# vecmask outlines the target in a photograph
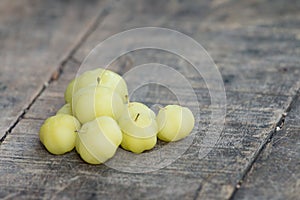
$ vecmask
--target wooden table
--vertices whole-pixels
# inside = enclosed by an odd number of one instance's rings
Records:
[[[300,199],[300,97],[299,93],[300,83],[300,2],[296,0],[265,0],[259,1],[253,0],[235,1],[231,0],[173,1],[110,1],[106,0],[72,1],[53,1],[29,0],[19,1],[1,0],[0,5],[0,131],[0,199],[179,199]],[[64,103],[63,94],[66,85],[75,75],[81,63],[95,45],[114,34],[130,29],[145,26],[163,27],[179,31],[193,38],[205,48],[216,64],[223,78],[227,100],[227,110],[224,128],[215,145],[206,147],[212,150],[204,157],[199,160],[198,151],[207,127],[210,111],[210,96],[201,77],[194,77],[192,72],[187,71],[185,75],[195,90],[199,100],[200,118],[198,131],[193,142],[186,152],[174,162],[163,168],[149,173],[128,173],[103,165],[89,165],[83,162],[75,152],[60,156],[55,156],[48,153],[39,141],[38,134],[39,129],[44,120],[55,113]],[[135,66],[152,61],[159,62],[164,59],[165,64],[180,70],[189,64],[176,57],[164,52],[140,50],[123,56],[112,65],[112,69],[122,74]],[[153,97],[161,92],[159,86],[145,88],[148,103],[155,101]],[[169,103],[174,101],[170,95],[164,95],[160,103]]]

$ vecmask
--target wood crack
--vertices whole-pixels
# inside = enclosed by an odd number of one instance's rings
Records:
[[[273,137],[278,131],[278,127],[281,127],[280,130],[284,125],[285,118],[291,110],[292,106],[296,103],[298,96],[299,98],[300,92],[300,88],[298,88],[298,90],[294,96],[291,102],[288,106],[286,110],[276,124],[275,128],[270,132],[268,136],[260,146],[254,156],[253,156],[252,160],[249,161],[248,165],[245,170],[241,177],[241,178],[237,183],[234,190],[229,198],[231,200],[233,200],[235,195],[240,188],[247,175],[248,175],[258,158],[263,152],[266,148],[267,144],[271,142]]]
[[[101,22],[108,14],[111,9],[111,2],[107,7],[100,11],[100,12],[94,20],[89,24],[87,29],[84,33],[79,36],[77,40],[67,53],[63,56],[60,62],[59,66],[52,74],[49,80],[45,82],[41,88],[28,104],[20,113],[17,117],[11,124],[8,128],[4,135],[0,139],[0,145],[1,145],[9,133],[11,133],[18,123],[22,120],[24,116],[31,107],[41,95],[49,85],[50,84],[54,81],[58,79],[62,73],[64,67],[68,61],[72,59],[75,60],[73,56],[78,49],[86,40],[96,29]]]
[[[43,92],[46,89],[47,85],[48,84],[44,84],[43,86],[37,94],[28,105],[25,109],[23,109],[21,113],[8,129],[5,133],[3,137],[0,140],[0,145],[1,145],[3,141],[4,141],[8,134],[12,132],[12,131],[21,120],[30,108],[35,102],[37,99]]]

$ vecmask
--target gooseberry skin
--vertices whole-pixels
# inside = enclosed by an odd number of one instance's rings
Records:
[[[91,155],[84,144],[83,146],[83,144],[80,140],[78,136],[76,138],[76,150],[77,152],[84,161],[90,164],[101,164],[101,161],[98,161],[92,154]]]
[[[115,92],[119,94],[123,101],[126,103],[128,102],[128,92],[127,85],[123,78],[118,74],[110,70],[100,68],[96,68],[98,69],[87,71],[85,72],[78,77],[74,85],[74,90],[73,92],[74,94],[81,89],[86,87],[93,86],[103,86],[107,87],[111,89]]]
[[[76,133],[75,132],[80,129],[80,124],[78,120],[74,117],[66,114],[58,114],[47,119],[41,127],[40,130],[39,134],[40,140],[45,147],[50,153],[58,155],[63,154],[72,150],[75,146],[76,137]]]
[[[158,126],[158,135],[157,135],[159,139],[167,142],[176,141],[180,140],[189,135],[193,128],[195,123],[195,120],[193,114],[190,109],[186,107],[182,107],[178,105],[169,105],[164,108],[161,108],[158,114],[156,119]]]
[[[116,120],[121,116],[126,106],[123,101],[119,95],[109,88],[102,86],[92,86],[83,88],[76,93],[73,97],[72,105],[73,115],[83,124],[87,122],[91,121],[98,117],[103,116],[107,116],[111,117]]]
[[[97,68],[99,69],[91,70],[87,71],[78,76],[74,85],[74,93],[81,89],[89,86],[93,86],[98,85],[98,77],[103,71],[103,69],[101,68]]]
[[[139,138],[128,135],[124,132],[121,133],[123,133],[123,137],[121,145],[123,149],[130,151],[134,153],[139,154],[147,150],[150,150],[156,145],[157,141],[157,136],[155,135],[151,137],[147,138]]]
[[[155,119],[156,117],[155,113],[150,108],[144,104],[139,102],[129,102],[127,112],[130,114],[135,115],[139,113],[145,113],[149,114],[151,118]]]
[[[99,164],[103,163],[112,157],[113,157],[116,151],[122,140],[122,134],[120,129],[118,125],[115,120],[111,118],[106,116],[96,118],[95,120],[86,123],[82,127],[78,133],[77,132],[76,149],[77,151],[85,162],[92,164]]]
[[[66,89],[64,94],[64,98],[66,103],[70,103],[72,102],[72,98],[74,89],[74,84],[76,79],[72,79],[69,83]]]
[[[68,103],[64,105],[57,111],[56,115],[57,114],[65,114],[72,115],[72,110],[71,105],[72,104]]]
[[[156,136],[158,131],[158,127],[154,117],[155,116],[154,112],[150,110],[146,105],[135,102],[129,104],[127,111],[122,115],[118,121],[118,123],[122,131],[123,135],[123,139],[121,145],[123,149],[133,152],[138,154],[143,152],[143,151],[152,149],[155,145],[157,141],[157,137]]]

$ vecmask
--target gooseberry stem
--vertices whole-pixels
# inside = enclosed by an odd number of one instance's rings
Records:
[[[99,86],[100,83],[100,77],[97,77],[97,82]]]
[[[128,95],[125,95],[125,98],[127,102],[127,104],[129,104],[129,100]]]
[[[135,118],[134,121],[136,122],[138,118],[140,115],[140,113],[138,113]]]

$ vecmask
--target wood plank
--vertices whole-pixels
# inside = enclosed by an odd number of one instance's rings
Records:
[[[122,61],[111,68],[122,74],[138,64],[147,63],[149,58],[158,62],[163,61],[167,64],[182,72],[191,82],[200,100],[201,123],[191,146],[179,159],[162,169],[147,173],[127,173],[110,168],[104,165],[92,166],[84,163],[74,152],[61,156],[54,156],[46,152],[38,140],[37,134],[43,119],[53,114],[45,104],[47,100],[53,113],[63,102],[63,85],[72,78],[78,67],[75,62],[68,62],[64,68],[69,69],[56,81],[52,82],[12,132],[0,146],[0,197],[27,198],[34,198],[38,197],[59,199],[68,198],[82,199],[87,198],[139,199],[143,198],[150,199],[228,199],[236,189],[236,185],[241,179],[254,160],[282,114],[289,106],[298,87],[297,51],[287,50],[286,54],[280,56],[281,62],[280,66],[276,64],[279,52],[274,54],[264,51],[263,55],[267,54],[271,59],[263,62],[263,56],[259,54],[252,54],[254,45],[259,45],[260,41],[252,42],[257,38],[263,38],[265,33],[272,38],[261,45],[258,50],[271,50],[273,40],[285,48],[297,41],[295,35],[296,30],[293,25],[286,28],[282,28],[279,33],[268,28],[266,32],[260,31],[261,20],[259,16],[266,21],[269,26],[278,24],[278,20],[274,20],[278,10],[285,15],[291,15],[297,17],[298,13],[288,6],[280,9],[281,4],[277,3],[274,10],[269,10],[267,14],[257,11],[246,2],[226,1],[206,1],[195,3],[173,1],[169,4],[154,2],[142,1],[138,3],[131,1],[124,1],[117,5],[104,21],[76,53],[75,58],[81,61],[87,52],[100,40],[104,39],[112,34],[129,28],[148,25],[164,26],[179,29],[202,41],[206,41],[206,47],[212,55],[216,56],[227,90],[227,98],[228,112],[224,129],[216,145],[210,144],[203,144],[203,139],[207,130],[211,111],[209,94],[201,78],[193,76],[193,70],[187,70],[185,62],[160,52],[137,52],[124,56]],[[171,95],[166,91],[157,86],[143,88],[145,92],[138,93],[136,98],[141,98],[149,104],[175,102]],[[229,15],[228,27],[224,26],[221,17],[214,19],[212,13]],[[240,26],[234,26],[238,22],[251,23],[258,35],[253,35],[253,31]],[[247,14],[245,18],[238,16],[243,12],[232,12],[231,8],[250,10],[251,15]],[[204,150],[209,150],[214,147],[202,160],[198,158],[199,149]],[[287,39],[283,41],[276,39],[278,34],[282,37],[291,27],[294,33],[286,35]],[[157,95],[161,92],[166,96],[167,100],[163,99],[157,100]],[[271,2],[262,1],[261,10]],[[245,50],[244,54],[238,53],[240,49]],[[142,77],[137,77],[134,81],[138,82]],[[183,147],[178,144],[177,151]],[[157,147],[161,147],[165,144],[160,143]],[[254,17],[250,22],[246,19]],[[287,70],[279,71],[287,66]],[[192,23],[186,23],[190,18]],[[284,72],[284,77],[278,76]],[[290,16],[287,21],[291,20]]]
[[[152,198],[163,197],[161,198],[183,197],[191,200],[196,194],[197,189],[201,186],[201,190],[200,194],[209,197],[216,197],[212,191],[212,183],[215,187],[222,180],[230,181],[236,170],[242,170],[243,165],[240,165],[247,162],[243,157],[251,154],[257,147],[250,141],[254,139],[249,137],[250,142],[243,137],[243,134],[238,136],[241,127],[246,131],[242,124],[228,124],[222,136],[221,141],[208,156],[201,160],[196,159],[198,149],[202,146],[200,137],[196,139],[188,151],[179,159],[171,165],[163,169],[154,172],[143,174],[131,174],[118,171],[109,168],[103,165],[97,166],[93,166],[83,163],[76,154],[75,152],[61,156],[54,156],[46,152],[38,140],[38,131],[43,121],[35,119],[23,119],[6,139],[0,147],[1,154],[0,181],[1,185],[0,196],[3,197],[15,191],[17,197],[24,195],[28,198],[34,197],[33,195],[58,198],[66,197],[75,195],[76,198],[87,197],[92,193],[98,198],[112,197],[116,198],[120,198],[119,193],[124,191],[125,198],[135,197],[139,198],[145,195],[150,199],[149,190],[153,194]],[[233,189],[232,185],[226,185],[222,187],[222,196],[229,196]],[[252,124],[248,129],[246,133],[256,135],[260,141],[258,136],[262,131],[258,128],[254,129]],[[40,109],[46,115],[50,117],[51,113],[44,112],[48,109],[40,103]],[[135,195],[126,196],[128,189]],[[31,181],[24,186],[22,182],[29,179]],[[203,125],[200,133],[204,132],[207,126]],[[52,174],[55,170],[59,175],[54,177]],[[93,193],[89,187],[97,188]],[[237,138],[236,143],[232,141],[232,137]],[[238,160],[239,165],[231,167]],[[14,168],[9,167],[13,162]],[[243,144],[239,144],[240,140],[243,140]],[[247,144],[248,149],[243,148]],[[115,193],[117,187],[119,192]],[[13,181],[16,179],[20,181]],[[213,183],[210,181],[217,181]]]
[[[190,199],[198,195],[196,190],[201,189],[199,195],[204,195],[208,198],[217,198],[213,191],[213,187],[219,187],[220,181],[225,181],[230,183],[235,175],[236,171],[242,171],[243,165],[247,163],[245,157],[249,157],[257,147],[253,140],[261,141],[260,134],[265,134],[253,124],[246,127],[242,124],[236,123],[227,123],[223,135],[220,139],[220,142],[208,156],[201,160],[197,160],[197,154],[199,147],[203,146],[201,138],[207,127],[204,124],[200,130],[200,134],[188,151],[179,159],[171,165],[163,169],[154,172],[143,174],[130,174],[114,170],[103,165],[97,166],[92,166],[84,163],[75,152],[61,156],[54,156],[48,153],[39,142],[37,134],[43,120],[31,119],[23,119],[7,137],[0,148],[1,155],[0,180],[0,196],[4,197],[14,192],[17,198],[24,195],[27,199],[36,196],[47,198],[60,198],[74,196],[79,199],[93,195],[98,198],[112,197],[115,198],[121,198],[120,193],[124,193],[123,198],[140,198],[144,196],[151,199],[150,190],[154,198],[171,198],[175,196]],[[222,185],[222,192],[219,197],[229,196],[234,188],[231,184]],[[48,108],[43,104],[38,104],[40,110],[46,117],[52,114],[47,112]],[[129,190],[134,193],[129,195],[125,192]],[[57,172],[58,176],[53,175],[53,171]],[[90,187],[96,188],[95,191],[91,191]],[[240,135],[240,128],[244,129]],[[14,168],[10,167],[13,162]],[[27,184],[21,183],[26,180]]]
[[[181,31],[193,37],[203,45],[219,67],[225,84],[228,101],[228,110],[226,127],[216,147],[210,154],[216,155],[208,157],[206,161],[195,161],[199,167],[195,168],[193,172],[198,170],[202,172],[210,171],[208,178],[199,185],[196,196],[200,199],[225,199],[230,197],[237,184],[252,163],[283,113],[288,107],[299,86],[299,46],[300,42],[296,19],[299,19],[299,4],[291,1],[283,6],[278,0],[272,7],[268,1],[243,1],[238,3],[234,1],[215,1],[211,4],[204,1],[192,4],[175,2],[170,7],[158,4],[142,2],[145,6],[132,6],[132,14],[126,11],[126,6],[121,7],[118,12],[112,13],[99,27],[75,55],[76,60],[82,60],[96,44],[112,34],[132,28],[143,26],[160,26]],[[162,61],[184,74],[195,88],[200,88],[197,92],[198,98],[208,106],[209,102],[203,79],[194,76],[191,70],[185,71],[179,69],[187,69],[188,64],[181,60],[164,52],[149,53],[142,51],[137,51],[126,55],[132,64],[131,68],[144,63]],[[154,6],[156,9],[155,16],[148,18]],[[209,111],[201,109],[203,115]],[[110,21],[120,21],[111,25]],[[192,161],[185,161],[187,166]],[[223,175],[222,171],[229,172]],[[261,12],[266,8],[267,12]],[[281,13],[279,18],[277,12]]]
[[[52,75],[69,55],[82,39],[102,10],[101,6],[105,4],[105,1],[101,2],[96,1],[88,3],[77,1],[70,3],[63,1],[35,1],[29,0],[14,2],[5,0],[0,2],[0,58],[1,62],[0,66],[0,106],[2,114],[0,118],[0,138],[2,138],[9,129],[42,89],[45,82],[49,81]]]
[[[105,18],[95,31],[75,54],[74,57],[81,62],[88,55],[89,51],[102,41],[114,34],[133,28],[147,26],[159,26],[180,31],[190,36],[203,45],[219,67],[223,77],[227,91],[255,92],[260,93],[278,95],[289,95],[293,96],[300,85],[298,78],[300,74],[298,54],[300,42],[299,37],[299,30],[294,28],[292,32],[290,27],[280,27],[278,23],[293,23],[294,21],[291,16],[295,18],[299,18],[298,13],[294,11],[293,3],[287,5],[283,8],[277,8],[282,11],[282,16],[277,20],[273,20],[276,15],[275,10],[267,15],[257,12],[268,6],[268,1],[257,3],[256,1],[242,2],[239,4],[233,1],[225,1],[224,5],[220,5],[216,7],[210,2],[203,1],[192,4],[174,1],[170,4],[166,5],[162,5],[158,2],[152,3],[140,1],[138,5],[131,1],[128,1],[122,5],[115,7],[116,11]],[[188,64],[178,57],[165,52],[153,53],[149,54],[153,57],[149,57],[148,51],[137,51],[127,54],[127,56],[134,66],[146,63],[165,60],[162,64],[170,65],[186,76],[192,76],[195,74],[190,71],[180,71]],[[241,7],[251,13],[251,17],[256,16],[250,20],[238,21],[245,18],[237,16],[240,12],[231,12],[233,7]],[[219,17],[225,14],[230,19],[237,19],[228,21],[225,27],[223,19]],[[192,81],[198,82],[200,78],[193,77]],[[276,29],[271,29],[272,23],[276,25]],[[220,18],[213,18],[214,14]],[[279,2],[275,5],[282,6]]]
[[[55,115],[59,108],[65,104],[64,96],[64,92],[69,82],[75,77],[76,77],[76,73],[80,65],[74,61],[70,60],[65,65],[60,75],[59,79],[53,81],[41,95],[26,113],[23,118],[38,119],[45,119],[52,115]],[[46,109],[41,109],[41,107],[45,106],[46,105]]]
[[[285,123],[283,128],[275,133],[270,141],[265,148],[262,154],[258,158],[242,184],[235,194],[233,199],[297,199],[300,195],[299,187],[300,173],[299,169],[300,161],[300,137],[299,139],[300,123],[299,115],[300,109],[300,99],[299,94],[292,106],[290,111],[285,119]]]

